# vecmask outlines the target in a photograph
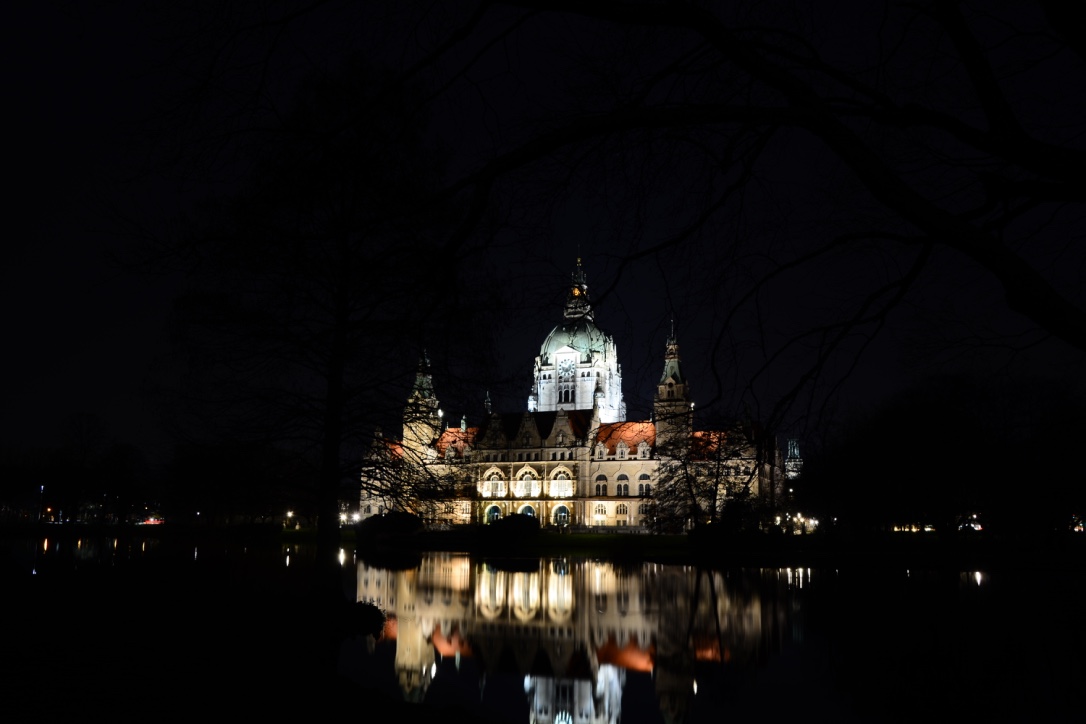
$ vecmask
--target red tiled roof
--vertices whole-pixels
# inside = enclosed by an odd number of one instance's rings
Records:
[[[613,454],[619,441],[623,441],[630,449],[635,450],[642,441],[646,442],[651,446],[655,446],[656,438],[656,429],[653,422],[622,422],[601,424],[597,434],[597,443],[602,443],[607,449],[609,454]]]
[[[403,443],[386,438],[379,438],[374,442],[373,451],[374,455],[378,456],[383,452],[391,461],[398,461],[403,459]]]
[[[449,446],[453,447],[455,457],[463,457],[464,449],[469,446],[474,447],[479,428],[475,427],[470,428],[450,427],[442,432],[435,445],[439,457],[444,457]]]

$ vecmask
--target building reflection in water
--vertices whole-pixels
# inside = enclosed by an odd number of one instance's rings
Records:
[[[413,570],[393,571],[358,563],[357,600],[374,602],[389,616],[383,639],[395,642],[395,667],[400,689],[408,701],[423,701],[442,676],[456,677],[466,663],[478,674],[478,697],[486,700],[488,687],[505,687],[504,698],[527,711],[529,721],[609,724],[619,721],[628,681],[652,682],[654,702],[664,721],[683,721],[696,690],[695,671],[707,663],[739,667],[763,661],[786,641],[801,637],[796,597],[789,595],[810,579],[810,570],[751,570],[724,572],[650,563],[622,566],[608,562],[566,558],[524,561],[512,566],[481,562],[466,555],[431,553]]]

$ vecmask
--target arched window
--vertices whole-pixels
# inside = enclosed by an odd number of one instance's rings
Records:
[[[501,518],[501,514],[500,509],[496,506],[491,506],[486,513],[486,519],[487,523],[492,523],[496,521]]]
[[[567,525],[570,521],[570,512],[568,507],[564,505],[559,505],[554,512],[554,520],[557,525]]]
[[[531,472],[525,472],[517,479],[513,494],[517,497],[525,497],[529,496],[536,497],[541,493],[541,483]]]
[[[650,475],[642,473],[639,477],[639,481],[638,490],[639,496],[643,497],[651,494]]]
[[[607,487],[607,477],[601,474],[597,476],[596,481],[596,495],[600,495],[605,496],[608,494]]]
[[[616,515],[623,516],[628,515],[628,506],[625,504],[619,504],[616,509]]]
[[[648,512],[648,506],[645,504],[641,504],[638,508],[638,513],[643,516],[647,514]]]
[[[625,474],[620,474],[617,478],[618,483],[616,493],[619,496],[629,496],[629,491],[628,476]]]
[[[491,497],[497,497],[504,496],[505,492],[505,483],[500,473],[494,472],[489,475],[484,486],[484,495]]]
[[[553,497],[568,497],[572,496],[573,492],[572,482],[569,475],[564,471],[560,471],[555,473],[550,485],[550,495]]]
[[[606,507],[603,503],[598,503],[595,507],[594,512],[596,516],[601,517],[606,516]]]

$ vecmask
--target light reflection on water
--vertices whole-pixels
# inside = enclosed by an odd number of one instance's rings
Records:
[[[1086,579],[1079,570],[930,570],[877,563],[830,568],[798,567],[709,571],[692,566],[555,558],[496,565],[460,554],[430,553],[388,569],[358,561],[348,549],[335,554],[346,588],[355,600],[374,600],[390,615],[384,638],[347,637],[341,665],[349,695],[376,690],[410,700],[475,706],[481,718],[502,719],[496,701],[519,712],[517,721],[554,722],[567,713],[573,722],[716,722],[727,716],[776,721],[795,716],[824,721],[903,720],[951,703],[945,711],[963,718],[1056,720],[1082,711],[1086,666],[1079,652],[1085,642]],[[228,582],[245,617],[250,614],[247,586],[267,600],[251,599],[255,617],[285,591],[307,587],[315,553],[312,546],[274,543],[249,546],[208,541],[167,544],[153,538],[51,536],[3,543],[8,576],[41,576],[26,591],[46,591],[36,583],[80,570],[110,569],[112,582],[132,583],[164,562],[170,575],[154,577],[161,590],[188,595],[214,626],[214,588]],[[143,598],[145,587],[120,588]],[[273,578],[282,589],[262,585]],[[61,596],[58,611],[70,602]]]
[[[530,721],[549,722],[565,720],[591,722],[654,721],[643,711],[624,711],[624,699],[635,685],[638,709],[650,702],[655,717],[670,721],[681,721],[694,703],[697,670],[727,667],[738,669],[752,666],[792,642],[792,624],[801,618],[801,603],[795,594],[811,581],[811,569],[759,569],[723,572],[649,563],[621,566],[605,561],[562,558],[525,561],[504,568],[459,554],[430,553],[412,570],[390,570],[358,562],[356,600],[376,603],[390,617],[384,638],[374,646],[394,647],[393,666],[400,695],[408,701],[433,701],[449,694],[449,687],[486,696],[486,688],[518,682],[523,706],[530,712]],[[471,662],[471,675],[466,674],[465,662]],[[702,697],[714,695],[703,686]]]

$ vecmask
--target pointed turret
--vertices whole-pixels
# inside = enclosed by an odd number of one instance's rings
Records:
[[[437,399],[434,393],[432,376],[427,355],[423,352],[417,369],[415,382],[409,395],[403,418],[403,441],[405,446],[420,456],[425,448],[431,445],[440,433],[441,415]]]
[[[671,331],[666,343],[663,370],[654,399],[654,415],[656,423],[658,439],[666,443],[677,434],[688,434],[692,427],[692,406],[689,393],[689,386],[682,370],[678,344],[672,319]]]

